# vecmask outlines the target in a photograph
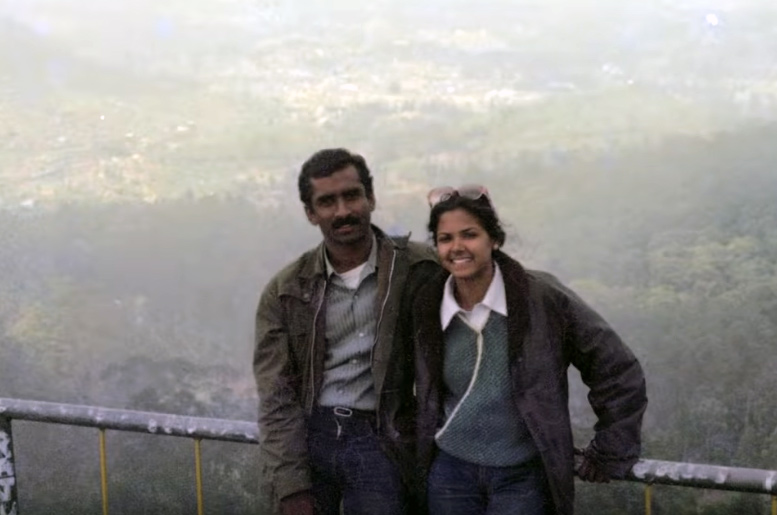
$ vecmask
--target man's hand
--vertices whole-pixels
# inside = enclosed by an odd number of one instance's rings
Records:
[[[312,493],[308,490],[298,492],[285,497],[280,500],[281,515],[314,515],[314,499]]]

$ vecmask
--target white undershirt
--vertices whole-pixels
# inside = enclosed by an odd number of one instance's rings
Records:
[[[347,288],[352,289],[356,289],[361,281],[361,276],[362,272],[366,265],[366,262],[358,266],[345,272],[337,273],[340,278],[345,284]]]

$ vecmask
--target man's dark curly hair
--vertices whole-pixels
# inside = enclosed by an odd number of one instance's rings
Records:
[[[373,187],[372,176],[364,158],[360,155],[343,148],[321,149],[311,156],[302,166],[298,179],[298,186],[300,199],[308,208],[312,208],[313,185],[311,179],[327,177],[351,165],[355,166],[368,198],[373,197]]]

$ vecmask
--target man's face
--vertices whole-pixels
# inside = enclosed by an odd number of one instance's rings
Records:
[[[375,201],[374,196],[367,197],[364,187],[359,178],[358,171],[352,164],[326,177],[310,179],[313,189],[311,201],[311,207],[305,206],[306,215],[311,223],[320,227],[325,241],[329,247],[334,246],[353,245],[363,242],[369,235],[371,214],[375,207]]]

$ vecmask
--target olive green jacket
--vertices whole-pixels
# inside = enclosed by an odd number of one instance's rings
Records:
[[[259,437],[261,466],[264,485],[275,501],[311,487],[307,445],[307,419],[318,397],[322,383],[325,351],[325,312],[326,269],[323,242],[281,270],[266,286],[261,296],[256,315],[254,371],[259,397]],[[408,241],[408,237],[389,237],[373,225],[378,243],[377,267],[378,279],[377,325],[372,357],[372,371],[378,401],[376,425],[383,449],[405,470],[413,469],[415,403],[413,395],[414,367],[410,312],[412,300],[422,284],[439,269],[434,251],[425,245]]]

